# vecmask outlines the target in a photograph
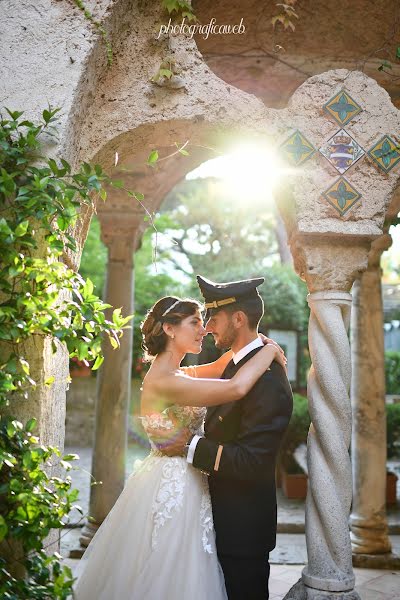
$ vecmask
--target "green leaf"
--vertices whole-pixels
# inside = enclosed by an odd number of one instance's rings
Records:
[[[54,383],[55,379],[55,377],[53,376],[49,376],[51,377],[46,378],[44,383],[46,387],[47,386],[51,386]]]
[[[27,231],[29,226],[29,222],[30,221],[26,220],[20,223],[19,223],[14,232],[17,237],[21,237],[26,234]]]
[[[100,367],[104,360],[104,356],[100,356],[99,354],[96,359],[94,365],[92,366],[92,370],[94,371],[98,369]]]
[[[70,453],[63,456],[63,459],[64,461],[79,460],[79,455],[74,453]]]
[[[110,338],[109,336],[110,342],[113,348],[116,349],[119,347],[119,343],[118,342],[114,337],[110,336]]]
[[[0,515],[0,542],[4,540],[7,535],[8,531],[8,527],[6,522],[3,516]]]
[[[159,157],[158,151],[157,150],[153,150],[150,154],[147,160],[148,165],[149,164],[153,164],[157,162]]]
[[[0,218],[0,234],[3,234],[8,235],[12,234],[12,231],[8,225],[7,220],[6,222],[5,218]]]
[[[37,422],[38,421],[34,418],[32,418],[28,420],[25,427],[25,431],[30,432],[34,430],[36,426]]]
[[[400,59],[400,45],[398,48],[397,46],[396,53],[396,58],[399,59]]]
[[[112,186],[118,189],[120,189],[124,187],[124,182],[121,180],[112,180],[111,183]]]
[[[69,224],[69,220],[64,217],[65,216],[59,215],[57,218],[57,224],[59,228],[61,231],[65,231],[68,228]]]
[[[18,120],[21,115],[22,117],[23,112],[17,111],[12,112],[7,108],[5,108],[6,111],[14,121],[16,121]]]
[[[85,299],[89,298],[93,293],[94,286],[93,285],[92,281],[88,278],[84,284],[82,294]]]

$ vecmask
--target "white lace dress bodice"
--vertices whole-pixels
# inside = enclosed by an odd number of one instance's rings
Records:
[[[147,433],[148,429],[173,429],[173,423],[170,417],[171,414],[175,416],[183,427],[187,427],[193,435],[194,434],[203,435],[204,431],[203,425],[206,413],[206,408],[202,407],[195,407],[176,405],[172,405],[166,409],[161,413],[156,413],[146,416],[140,417],[143,427]],[[149,434],[148,435],[152,450],[158,451],[157,449]]]
[[[169,457],[161,453],[149,436],[151,451],[143,461],[137,461],[121,495],[94,537],[82,560],[74,590],[76,600],[152,600],[159,597],[165,600],[203,600],[208,597],[217,600],[227,600],[223,575],[217,556],[210,498],[207,477],[187,462],[186,458],[181,456]],[[173,429],[172,417],[194,434],[202,434],[206,408],[172,405],[161,413],[155,413],[141,418],[144,429]]]

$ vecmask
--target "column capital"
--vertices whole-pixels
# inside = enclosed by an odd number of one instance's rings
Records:
[[[125,262],[131,260],[132,254],[137,248],[146,225],[143,219],[143,214],[133,213],[108,213],[100,212],[99,218],[101,229],[101,238],[103,242],[107,247],[109,252],[109,261]]]
[[[368,254],[370,247],[370,240],[363,238],[359,239],[340,237],[306,236],[298,234],[291,239],[290,243],[294,261],[295,270],[306,283],[311,293],[335,290],[339,292],[349,292],[355,279],[368,267]]]
[[[392,236],[387,232],[372,242],[370,251],[368,257],[368,270],[374,269],[380,267],[380,262],[382,253],[388,249],[389,249],[392,243]]]

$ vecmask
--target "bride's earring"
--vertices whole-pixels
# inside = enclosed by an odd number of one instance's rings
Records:
[[[171,339],[175,339],[175,335],[173,335],[175,334],[171,335]]]

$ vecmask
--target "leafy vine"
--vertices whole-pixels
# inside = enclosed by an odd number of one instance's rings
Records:
[[[14,398],[27,399],[36,385],[24,348],[27,341],[35,336],[51,340],[54,353],[63,345],[71,356],[84,361],[94,361],[92,369],[98,369],[103,360],[101,345],[104,337],[117,349],[123,332],[132,316],[122,316],[121,309],[113,310],[111,318],[106,318],[105,310],[111,307],[100,300],[93,292],[93,284],[66,266],[61,260],[64,246],[76,252],[76,243],[70,232],[78,217],[81,204],[93,205],[95,194],[106,200],[105,184],[114,184],[98,165],[83,163],[77,173],[73,173],[70,164],[63,159],[59,161],[41,155],[41,141],[44,134],[51,132],[58,110],[49,108],[42,113],[42,120],[36,123],[22,118],[23,113],[6,109],[0,118],[0,408],[7,406],[10,414]],[[66,598],[72,586],[71,571],[61,566],[59,554],[47,556],[44,545],[46,536],[51,529],[61,527],[76,498],[69,479],[47,476],[46,469],[51,459],[61,455],[56,448],[41,445],[40,440],[31,433],[35,426],[35,419],[29,420],[25,427],[15,417],[1,415],[0,423],[0,597],[7,599],[26,598],[35,599]],[[68,468],[67,457],[62,457],[60,466]],[[54,377],[49,377],[43,384],[52,386]]]

